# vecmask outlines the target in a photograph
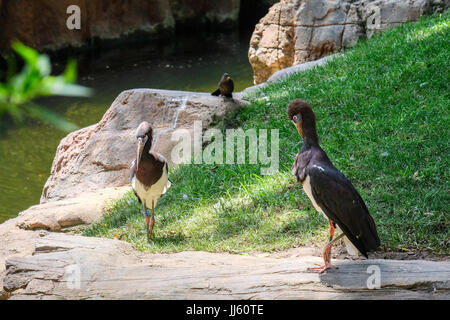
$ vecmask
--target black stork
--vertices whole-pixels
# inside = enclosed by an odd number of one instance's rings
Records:
[[[212,93],[212,95],[217,96],[223,96],[227,97],[232,98],[232,93],[234,90],[234,83],[232,79],[231,80],[231,75],[227,73],[224,73],[219,83],[219,87],[216,91]]]
[[[150,151],[152,144],[152,128],[150,124],[144,121],[139,126],[136,133],[136,137],[138,142],[136,158],[132,163],[130,173],[130,178],[133,191],[140,202],[143,205],[147,230],[147,239],[150,240],[155,223],[154,212],[158,199],[167,192],[171,185],[168,175],[168,164],[166,159],[161,155],[155,152]],[[148,210],[150,207],[153,212],[150,219]]]
[[[317,133],[315,115],[308,103],[300,99],[296,99],[289,104],[288,115],[303,139],[303,145],[296,157],[292,169],[292,173],[297,176],[297,180],[302,183],[303,188],[316,210],[325,215],[330,224],[330,231],[329,242],[325,247],[323,253],[324,265],[310,268],[322,273],[331,268],[336,268],[331,263],[331,248],[334,242],[343,237],[349,254],[358,256],[358,251],[367,258],[367,252],[374,250],[379,247],[380,243],[375,223],[359,193],[348,179],[334,166],[320,146]],[[333,239],[336,224],[341,233],[337,238]]]

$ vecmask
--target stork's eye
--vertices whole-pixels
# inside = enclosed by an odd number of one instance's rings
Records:
[[[301,119],[301,115],[299,114],[294,115],[292,118],[292,120],[294,123],[298,123]]]

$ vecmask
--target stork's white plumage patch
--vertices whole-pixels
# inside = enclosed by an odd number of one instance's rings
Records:
[[[308,174],[305,179],[302,183],[303,188],[308,197],[316,210],[324,215],[327,220],[328,218],[324,213],[315,200],[312,194],[310,180],[310,178]]]
[[[313,165],[314,168],[317,168],[323,172],[325,172],[325,169],[322,167],[317,165]]]
[[[310,180],[310,178],[308,174],[305,179],[302,183],[303,188],[308,197],[317,211],[323,214],[326,219],[329,220],[329,219],[317,203],[314,198],[312,194]],[[350,255],[355,256],[359,256],[359,253],[360,254],[358,250],[350,241],[345,235],[343,239],[345,243],[347,251]],[[342,234],[342,230],[338,227],[337,226],[338,231]],[[325,170],[323,168],[318,166],[313,166],[323,170]]]
[[[150,209],[152,205],[152,200],[154,203],[154,207],[156,207],[158,199],[167,192],[167,190],[171,187],[171,183],[168,177],[167,171],[166,164],[163,170],[163,174],[159,180],[149,188],[147,188],[134,177],[133,176],[132,183],[132,187],[135,191],[143,203]]]

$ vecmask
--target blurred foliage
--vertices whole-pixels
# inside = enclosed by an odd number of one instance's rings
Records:
[[[69,61],[63,74],[59,76],[52,76],[50,58],[44,54],[40,54],[35,50],[26,46],[19,42],[14,42],[12,45],[13,50],[24,60],[24,65],[20,73],[16,73],[16,63],[15,56],[11,54],[6,58],[8,67],[6,73],[4,82],[0,82],[0,118],[7,114],[17,123],[21,123],[28,117],[35,118],[46,121],[60,129],[66,131],[71,131],[76,130],[77,126],[69,122],[58,114],[33,102],[36,98],[56,95],[63,96],[89,97],[92,93],[91,89],[78,85],[74,83],[77,76],[77,69],[75,60]]]

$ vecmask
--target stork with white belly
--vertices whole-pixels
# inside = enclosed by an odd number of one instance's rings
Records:
[[[380,243],[374,220],[370,214],[362,198],[349,180],[334,166],[320,146],[317,133],[315,116],[311,107],[304,100],[298,99],[290,103],[288,109],[288,115],[303,139],[303,145],[293,164],[292,173],[297,176],[297,180],[302,183],[303,188],[316,210],[324,214],[329,221],[330,227],[329,242],[325,247],[323,253],[324,264],[310,269],[317,270],[322,273],[328,269],[336,267],[331,264],[331,248],[334,242],[343,237],[349,254],[354,255],[362,254],[367,258],[367,252],[374,250],[379,247]],[[342,232],[337,238],[333,239],[336,225]]]
[[[142,122],[137,129],[136,136],[138,142],[136,158],[132,163],[130,173],[130,178],[133,191],[140,202],[143,206],[147,231],[147,238],[149,242],[152,235],[155,222],[154,213],[157,202],[160,197],[165,194],[170,187],[171,183],[168,177],[168,164],[166,159],[161,155],[155,152],[150,151],[152,144],[152,135],[153,131],[151,125],[147,122]],[[151,219],[148,210],[151,207]]]

